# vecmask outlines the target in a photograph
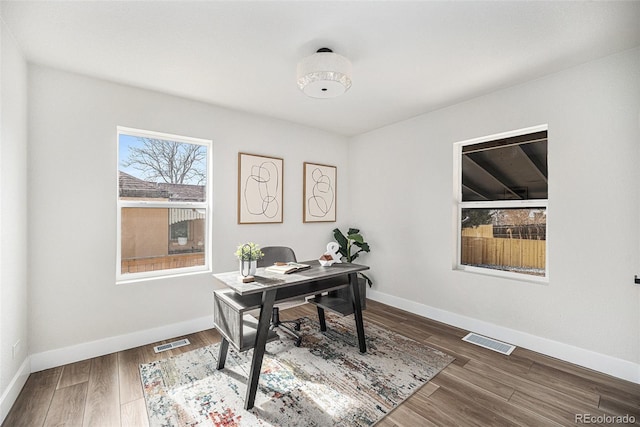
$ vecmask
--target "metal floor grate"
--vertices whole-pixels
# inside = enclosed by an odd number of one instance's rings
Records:
[[[489,338],[474,333],[470,333],[464,337],[462,340],[491,350],[507,355],[510,355],[516,347],[512,345],[508,344]]]
[[[188,339],[183,339],[169,343],[156,346],[154,348],[155,353],[157,353],[184,346],[189,345],[190,343]]]

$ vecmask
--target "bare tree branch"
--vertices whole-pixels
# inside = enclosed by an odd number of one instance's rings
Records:
[[[206,180],[206,151],[203,146],[192,144],[148,138],[137,138],[143,143],[143,147],[131,147],[127,160],[123,162],[123,166],[133,168],[141,172],[147,180],[178,184],[204,184]]]

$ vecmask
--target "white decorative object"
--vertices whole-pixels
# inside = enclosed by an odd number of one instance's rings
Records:
[[[330,48],[321,48],[314,54],[302,60],[297,67],[297,83],[299,88],[308,96],[315,98],[330,98],[344,94],[352,85],[351,76],[352,67],[350,61],[346,58],[335,53]]]
[[[331,242],[327,244],[327,254],[331,255],[334,260],[335,263],[341,263],[341,256],[339,252],[340,246],[337,242]]]
[[[183,246],[187,244],[187,238],[185,237],[178,237],[178,244],[181,246]]]
[[[336,242],[329,242],[326,248],[327,250],[321,259],[319,259],[321,266],[330,266],[335,263],[341,263],[341,256],[339,253],[340,245]],[[330,258],[332,259],[325,259]]]
[[[248,260],[242,261],[244,260],[239,260],[239,270],[241,275],[246,276],[253,276],[256,274],[257,264],[257,260],[253,260],[249,261]]]

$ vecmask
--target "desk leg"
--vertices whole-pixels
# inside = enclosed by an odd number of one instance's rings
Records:
[[[325,333],[327,329],[326,326],[325,314],[324,309],[319,306],[316,306],[317,308],[318,317],[320,326],[320,331]],[[318,298],[322,295],[320,294],[317,295],[315,295],[317,299]]]
[[[225,365],[228,350],[229,342],[223,337],[220,344],[217,364],[216,369],[219,370],[223,369]]]
[[[324,309],[318,306],[317,309],[320,327],[320,331],[325,333],[327,329],[326,324]]]
[[[360,294],[357,275],[358,274],[354,273],[349,275],[349,279],[355,320],[357,332],[358,337],[359,349],[361,353],[366,353],[366,345],[364,328],[362,315]]]
[[[262,363],[269,330],[271,316],[276,294],[276,290],[263,292],[262,299],[262,303],[259,318],[258,327],[249,376],[244,408],[247,410],[253,408],[255,400]]]

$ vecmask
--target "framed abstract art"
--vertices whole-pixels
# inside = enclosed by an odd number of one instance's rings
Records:
[[[283,159],[274,157],[244,153],[238,153],[238,224],[283,223]]]
[[[334,166],[304,162],[303,173],[303,222],[336,222],[337,182],[337,168]]]

